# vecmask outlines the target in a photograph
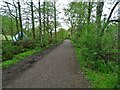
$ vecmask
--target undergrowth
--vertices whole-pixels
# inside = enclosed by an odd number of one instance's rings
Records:
[[[82,28],[82,29],[77,31],[71,38],[72,42],[76,49],[76,52],[78,60],[79,63],[86,75],[89,81],[90,81],[91,87],[96,88],[120,88],[120,86],[118,82],[118,74],[119,70],[118,66],[118,62],[119,56],[118,58],[119,53],[118,48],[118,40],[117,36],[118,28],[117,29],[116,25],[111,25],[108,27],[107,28],[103,35],[100,37],[98,33],[95,32],[99,29],[96,29],[94,28],[96,24],[92,24],[88,26],[87,25]]]
[[[0,63],[0,68],[2,65],[3,70],[5,68],[9,68],[10,67],[18,62],[19,62],[25,58],[34,54],[42,51],[44,49],[38,48],[34,48],[36,49],[31,50],[21,53],[18,54],[14,56],[11,60],[7,60],[3,62]]]
[[[91,86],[91,88],[119,88],[118,81],[118,74],[117,72],[118,68],[117,64],[116,64],[113,62],[111,62],[111,65],[115,67],[111,68],[115,71],[113,73],[112,70],[109,70],[109,73],[108,70],[107,70],[105,65],[104,62],[97,61],[97,63],[99,63],[97,67],[100,69],[98,70],[94,70],[91,68],[93,65],[90,67],[87,66],[90,65],[89,61],[86,61],[82,55],[80,54],[81,52],[79,48],[75,47],[76,49],[76,53],[78,61],[78,63],[79,63],[87,78],[90,82]],[[91,59],[90,61],[92,61]]]

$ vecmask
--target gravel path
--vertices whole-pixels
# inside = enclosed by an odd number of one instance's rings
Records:
[[[84,76],[77,63],[74,49],[70,41],[71,40],[65,40],[65,41],[54,49],[52,50],[41,59],[42,58],[40,57],[36,57],[37,60],[42,59],[41,60],[37,62],[32,66],[34,67],[30,68],[20,75],[21,76],[17,78],[12,82],[10,83],[5,87],[10,88],[87,88],[89,87],[89,83],[88,82]]]

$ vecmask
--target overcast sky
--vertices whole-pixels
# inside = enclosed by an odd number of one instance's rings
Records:
[[[63,9],[67,7],[70,2],[75,1],[83,1],[87,2],[90,0],[55,0],[57,1],[56,6],[57,10],[60,12],[62,12],[58,14],[59,18],[59,22],[61,23],[61,27],[68,29],[69,27],[70,26],[66,24],[63,18],[67,17],[64,15],[64,13]],[[118,0],[104,0],[105,1],[104,4],[103,10],[103,14],[106,14],[108,18],[108,16],[112,7],[114,6],[115,2],[116,1]],[[118,8],[118,6],[117,8],[116,6],[115,10],[112,16],[112,18],[118,14],[116,13],[115,12]],[[36,4],[37,5],[39,0],[33,0],[34,4]],[[20,1],[24,6],[24,3],[26,0],[20,0]],[[0,0],[0,4],[2,1],[9,1],[9,2],[12,0]],[[26,1],[30,2],[32,0],[28,0]],[[54,1],[52,0],[45,0],[48,1]],[[109,3],[113,2],[114,1],[114,3],[112,3],[112,5]],[[95,2],[97,0],[91,0]],[[41,0],[42,3],[44,0]],[[95,12],[92,13],[97,14]],[[103,0],[101,0],[99,0],[101,1]]]

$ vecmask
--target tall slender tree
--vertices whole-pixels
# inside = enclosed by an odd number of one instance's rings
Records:
[[[31,17],[32,23],[32,30],[33,36],[33,40],[35,40],[35,29],[34,22],[34,18],[33,5],[33,1],[31,0],[31,13],[32,19]]]
[[[99,33],[97,34],[100,34],[101,26],[101,17],[102,15],[104,2],[97,2],[97,8],[96,15],[96,19],[97,29],[100,29],[96,31]]]
[[[46,12],[45,8],[45,4],[46,4],[44,0],[43,5],[43,46],[46,46],[45,38],[46,36],[46,25],[45,16],[46,16],[45,12]]]
[[[41,4],[40,0],[39,1],[38,5],[39,11],[39,27],[40,35],[39,33],[40,37],[39,35],[40,39],[40,44],[42,47],[42,32],[41,19],[41,5],[39,4]]]
[[[88,26],[90,22],[90,18],[92,9],[92,3],[94,2],[89,2],[88,5],[89,5],[88,8],[88,22],[87,20]]]
[[[55,28],[54,26],[55,30],[55,43],[57,40],[57,34],[56,27],[57,29],[56,20],[56,1],[54,0],[54,24]]]
[[[18,9],[13,0],[13,4],[15,8],[16,14],[15,18],[16,22],[16,28],[19,33],[19,29],[18,16]]]
[[[20,25],[21,37],[22,40],[23,38],[23,28],[22,23],[21,10],[21,6],[19,0],[18,0],[17,4],[18,2],[18,6],[19,16]]]

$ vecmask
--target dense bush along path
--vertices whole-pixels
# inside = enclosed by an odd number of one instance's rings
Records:
[[[33,67],[28,69],[17,78],[13,81],[7,85],[2,87],[13,88],[88,88],[89,86],[89,84],[79,67],[78,63],[77,62],[74,49],[70,41],[71,40],[65,40],[64,42],[51,51],[47,54],[39,61],[34,64]],[[41,58],[37,57],[35,59],[39,60]]]

